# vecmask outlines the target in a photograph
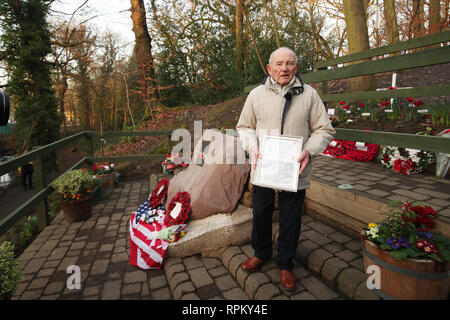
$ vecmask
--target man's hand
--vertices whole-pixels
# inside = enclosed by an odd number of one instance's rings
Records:
[[[304,170],[309,163],[310,161],[310,155],[308,151],[307,150],[303,150],[300,155],[297,161],[300,162],[300,168],[299,175],[301,175]]]
[[[251,163],[254,170],[256,169],[257,159],[260,158],[259,148],[256,146],[254,146],[250,151],[250,163]]]

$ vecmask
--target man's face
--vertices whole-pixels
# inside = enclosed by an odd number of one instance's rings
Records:
[[[272,56],[272,63],[267,65],[267,69],[270,76],[282,87],[288,84],[292,79],[297,72],[298,68],[298,63],[295,62],[295,57],[293,53],[289,50],[282,49],[275,52]]]

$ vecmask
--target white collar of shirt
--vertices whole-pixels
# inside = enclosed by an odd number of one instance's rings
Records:
[[[296,77],[294,76],[288,84],[282,87],[271,77],[269,78],[271,82],[271,83],[282,97],[286,94],[293,85],[295,83]]]

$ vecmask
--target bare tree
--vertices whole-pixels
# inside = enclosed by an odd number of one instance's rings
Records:
[[[390,44],[398,43],[399,41],[399,34],[397,22],[397,18],[395,5],[395,1],[393,0],[384,0],[384,18],[386,25],[386,32],[387,42]]]
[[[363,3],[361,1],[343,0],[345,18],[347,30],[347,36],[349,53],[355,53],[368,50],[370,49],[369,44],[368,32],[366,19],[366,15]],[[376,80],[374,75],[367,75],[369,76],[355,77],[350,79],[350,91],[361,91],[376,90]]]
[[[242,80],[244,71],[244,49],[243,26],[243,2],[246,0],[236,0],[235,16],[236,24],[236,32],[235,30],[236,38],[236,70],[238,75]]]
[[[143,0],[131,0],[131,18],[133,22],[133,30],[135,37],[134,55],[136,59],[138,67],[141,72],[140,84],[141,84],[142,97],[147,106],[146,114],[151,113],[150,114],[153,119],[153,114],[152,107],[157,103],[159,96],[155,79],[154,62],[152,52],[151,38],[147,27],[145,7]]]

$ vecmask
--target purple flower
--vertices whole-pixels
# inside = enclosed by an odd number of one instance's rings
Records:
[[[395,250],[399,249],[402,245],[399,240],[400,239],[394,238],[396,237],[392,237],[387,240],[387,244],[389,245]]]
[[[402,247],[409,248],[410,246],[409,242],[402,236],[400,236],[399,241]]]
[[[425,238],[432,239],[433,237],[432,233],[431,232],[427,232],[423,231],[422,232],[418,232],[418,235]]]

